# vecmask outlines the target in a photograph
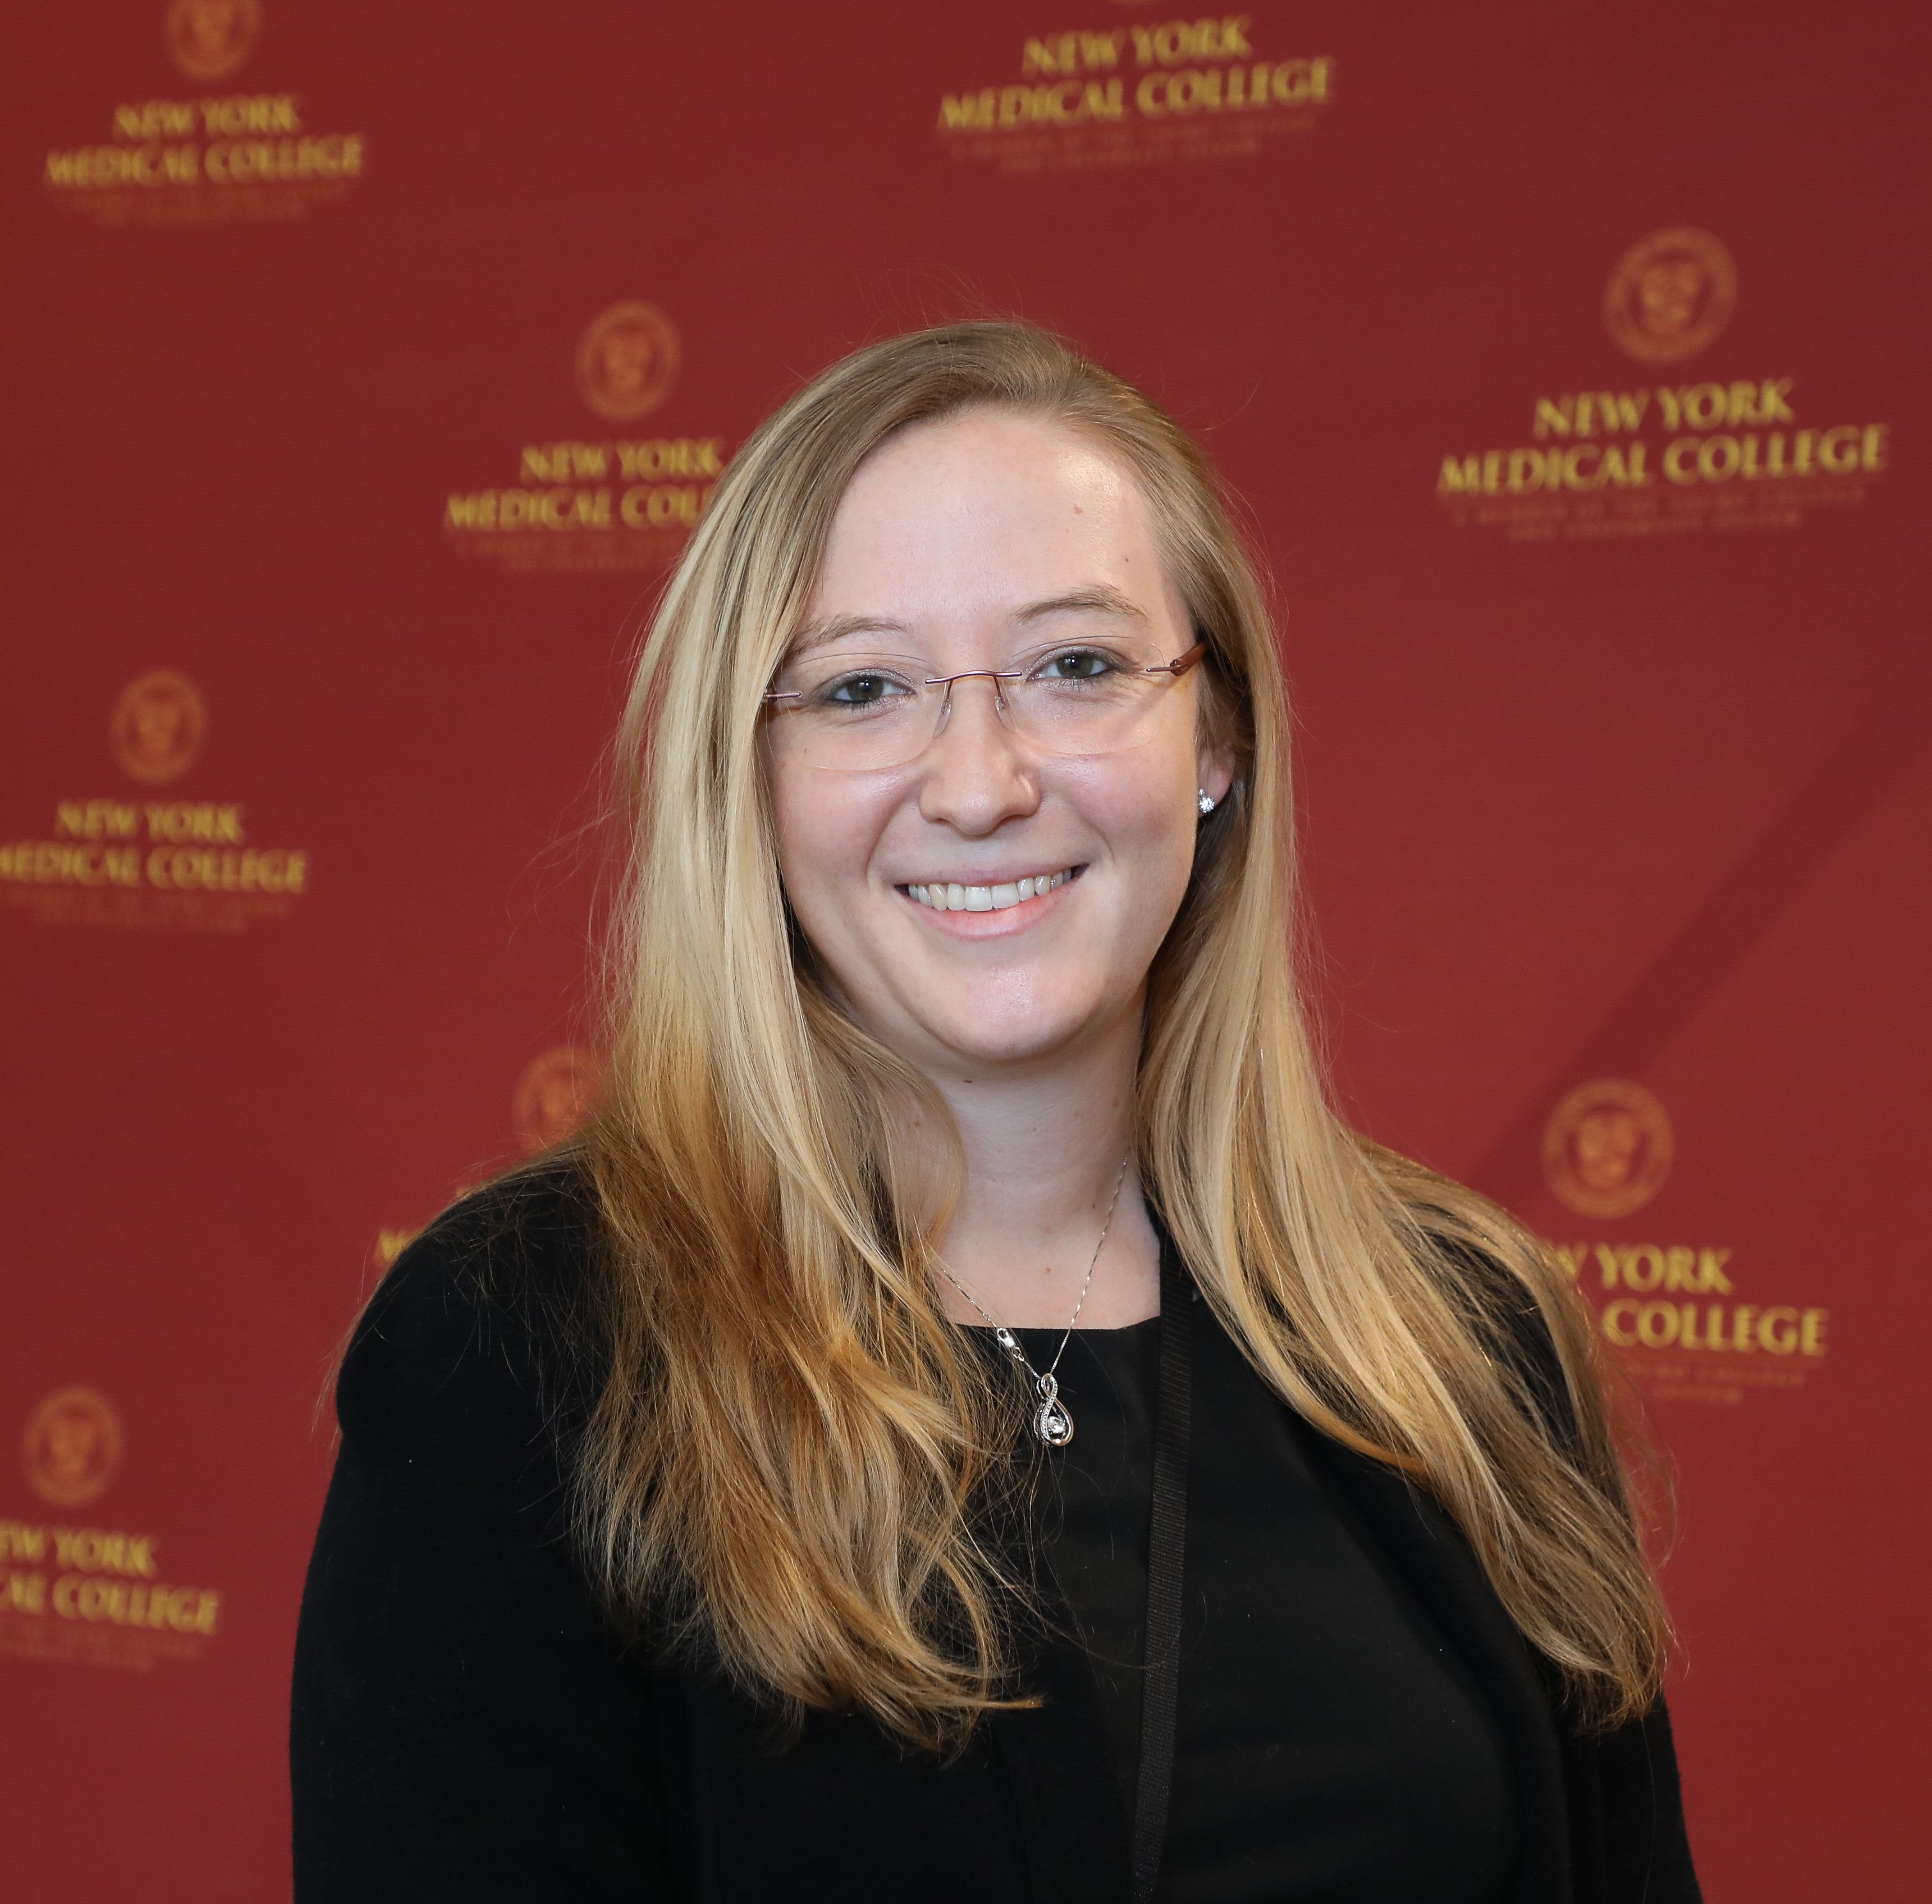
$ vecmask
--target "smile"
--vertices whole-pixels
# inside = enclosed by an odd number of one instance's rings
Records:
[[[938,911],[1000,912],[1039,898],[1067,883],[1082,868],[1070,868],[1054,873],[990,885],[963,885],[958,883],[912,884],[901,888],[919,904]]]

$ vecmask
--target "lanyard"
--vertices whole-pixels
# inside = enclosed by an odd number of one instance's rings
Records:
[[[1152,1904],[1165,1840],[1173,1768],[1179,1678],[1191,1387],[1191,1331],[1194,1291],[1170,1249],[1162,1252],[1159,1383],[1156,1406],[1140,1747],[1130,1856],[1132,1904]]]

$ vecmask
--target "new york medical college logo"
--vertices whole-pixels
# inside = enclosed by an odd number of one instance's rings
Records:
[[[177,667],[157,666],[140,670],[113,697],[105,725],[108,754],[130,784],[116,793],[54,799],[52,826],[38,837],[0,838],[0,901],[42,925],[238,931],[264,920],[289,919],[309,887],[310,856],[307,850],[264,842],[248,802],[193,796],[182,785],[201,764],[213,729],[208,698],[198,681]]]
[[[117,1479],[127,1447],[121,1416],[105,1394],[88,1384],[69,1384],[46,1393],[28,1414],[20,1443],[21,1471],[32,1492],[53,1517],[0,1516],[0,1653],[43,1662],[146,1671],[162,1663],[201,1658],[220,1631],[224,1595],[215,1589],[178,1584],[156,1535],[91,1524],[91,1510]]]
[[[1119,22],[1024,34],[1006,81],[941,94],[935,129],[957,159],[992,163],[1006,173],[1138,165],[1176,160],[1254,157],[1275,136],[1312,132],[1336,98],[1336,59],[1288,41],[1276,22],[1252,12],[1193,18]]]
[[[1740,271],[1729,249],[1713,232],[1676,224],[1650,232],[1628,245],[1613,262],[1604,291],[1600,317],[1610,343],[1648,379],[1640,384],[1618,372],[1528,400],[1528,442],[1444,454],[1436,470],[1436,499],[1453,528],[1499,530],[1513,543],[1634,539],[1716,529],[1786,530],[1802,526],[1815,511],[1862,503],[1890,464],[1890,424],[1882,421],[1816,422],[1796,375],[1764,375],[1762,364],[1728,364],[1710,357],[1726,340],[1740,302]]]
[[[106,112],[107,138],[73,145],[46,153],[41,182],[51,204],[108,227],[292,220],[348,199],[364,175],[364,134],[332,129],[284,75],[266,73],[255,58],[264,33],[262,0],[166,0],[159,37],[172,74],[155,73],[156,83],[193,82],[194,96],[123,97]],[[273,90],[209,91],[233,84],[248,67]]]
[[[724,437],[644,425],[668,407],[674,413],[685,353],[677,325],[660,306],[644,298],[626,298],[597,310],[579,334],[569,361],[578,402],[594,419],[618,427],[609,434],[525,439],[514,484],[448,493],[442,519],[446,541],[457,554],[492,560],[505,573],[615,572],[658,568],[676,559],[724,466]]]
[[[1677,1138],[1663,1102],[1646,1087],[1630,1078],[1599,1078],[1570,1090],[1551,1110],[1541,1136],[1541,1164],[1549,1188],[1568,1212],[1601,1226],[1594,1237],[1552,1244],[1555,1253],[1592,1303],[1603,1339],[1623,1356],[1650,1394],[1660,1400],[1736,1405],[1748,1394],[1802,1390],[1828,1355],[1830,1310],[1817,1304],[1776,1298],[1789,1292],[1784,1277],[1735,1261],[1733,1249],[1704,1243],[1653,1242],[1618,1227],[1649,1209],[1673,1177]]]

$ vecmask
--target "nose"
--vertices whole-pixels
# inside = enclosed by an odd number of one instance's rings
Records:
[[[967,837],[985,837],[1008,820],[1032,814],[1040,806],[1040,782],[1034,763],[1000,712],[1001,683],[988,676],[971,676],[956,679],[950,688],[946,712],[922,758],[919,805],[923,819],[950,826]]]

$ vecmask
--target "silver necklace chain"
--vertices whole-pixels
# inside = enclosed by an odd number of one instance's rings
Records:
[[[1088,1297],[1100,1256],[1112,1225],[1132,1152],[1123,1160],[1076,1306],[1051,1365],[1043,1374],[1034,1368],[1012,1329],[996,1321],[969,1287],[939,1261],[939,1271],[992,1327],[996,1343],[1024,1371],[1034,1385],[1037,1402],[1030,1426],[1039,1440],[1048,1447],[1064,1447],[1074,1438],[1074,1424],[1066,1405],[1059,1397],[1057,1372]]]

